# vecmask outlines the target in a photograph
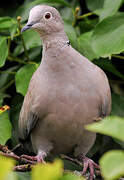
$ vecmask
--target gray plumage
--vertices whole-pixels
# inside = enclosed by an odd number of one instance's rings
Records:
[[[41,153],[45,156],[50,153],[68,153],[74,150],[74,155],[86,154],[92,146],[95,140],[96,134],[88,131],[84,129],[84,125],[94,122],[94,118],[103,117],[110,113],[111,105],[111,97],[109,84],[106,75],[102,70],[87,59],[69,45],[68,41],[69,41],[64,31],[63,22],[57,10],[52,7],[44,5],[37,5],[30,12],[29,19],[27,24],[22,31],[31,28],[35,29],[40,35],[43,41],[43,46],[42,61],[39,67],[33,75],[31,79],[27,93],[24,100],[19,119],[19,137],[24,140],[30,135],[34,153]],[[46,16],[46,14],[51,16]]]

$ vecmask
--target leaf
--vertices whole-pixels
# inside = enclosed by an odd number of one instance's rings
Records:
[[[99,133],[110,136],[119,140],[124,141],[124,118],[117,116],[109,116],[105,118],[99,122],[87,125],[86,124],[86,129],[91,131]]]
[[[38,33],[31,29],[29,30],[24,32],[23,35],[24,40],[27,50],[31,49],[32,48],[37,47],[42,45],[42,42],[40,37]],[[24,47],[23,49],[22,43],[16,47],[14,53],[15,56],[19,55],[20,53],[24,52]]]
[[[106,57],[111,55],[112,54],[118,54],[124,51],[124,22],[123,24],[124,18],[124,13],[120,13],[111,17],[109,17],[103,20],[103,21],[96,25],[96,26],[93,33],[91,43],[92,43],[92,47],[94,51],[97,55],[103,57],[101,56],[106,56]]]
[[[33,167],[32,170],[32,180],[42,180],[40,179],[47,180],[58,180],[62,175],[62,170],[63,166],[62,161],[58,160],[54,161],[56,162],[49,164],[51,163],[43,164],[39,164]]]
[[[75,30],[72,25],[73,24],[69,24],[71,23],[65,20],[64,23],[64,28],[67,35],[70,41],[72,46],[76,49],[77,49],[77,36]]]
[[[5,112],[1,114],[0,115],[0,144],[5,145],[5,144],[7,141],[11,136],[11,129],[12,129],[8,114],[9,113]]]
[[[124,117],[124,97],[114,93],[112,93],[112,106],[111,115],[113,116],[114,115]],[[115,142],[119,144],[123,149],[124,147],[124,140],[123,142],[116,139],[114,139]]]
[[[18,26],[18,24],[13,24],[10,28],[10,33],[12,41],[13,39],[13,38],[17,30]]]
[[[8,17],[0,17],[0,30],[3,29],[7,29],[11,27],[13,23],[13,22],[12,18]]]
[[[10,172],[12,172],[12,168],[14,167],[15,161],[9,158],[3,157],[5,156],[0,156],[0,180],[8,180],[8,178],[6,177],[8,177]]]
[[[111,115],[113,116],[114,115],[124,117],[124,97],[117,94],[112,93],[112,108]]]
[[[71,8],[68,8],[67,6],[65,7],[64,7],[60,9],[59,10],[60,13],[63,19],[63,20],[70,21],[72,24],[74,20],[74,15]]]
[[[104,154],[102,157],[99,162],[100,163],[101,171],[103,178],[107,180],[118,179],[122,176],[124,175],[124,151],[118,150],[112,150],[114,151],[110,151]]]
[[[97,10],[103,8],[104,2],[104,0],[86,0],[86,3],[89,10],[92,11]]]
[[[16,173],[11,171],[8,175],[7,178],[3,179],[6,180],[20,180],[18,179],[17,178],[17,174]]]
[[[44,3],[49,5],[54,6],[57,4],[66,6],[70,7],[70,4],[67,2],[63,0],[53,0],[55,1],[51,0],[36,0],[33,2],[29,3],[25,5],[25,4],[20,7],[19,6],[19,10],[18,8],[15,14],[15,19],[17,16],[21,16],[22,18],[22,22],[26,21],[28,18],[29,13],[30,9],[39,4],[44,4]]]
[[[102,20],[107,17],[110,16],[114,15],[118,10],[121,4],[122,4],[122,0],[113,0],[115,1],[111,0],[104,0],[104,3],[103,8],[100,14],[100,20]]]
[[[104,70],[108,70],[106,71],[110,72],[123,80],[124,80],[124,75],[122,74],[117,70],[109,59],[105,59],[101,58],[97,60],[94,60],[93,63],[94,63],[100,67]]]
[[[0,67],[4,66],[6,59],[8,55],[8,52],[7,41],[6,37],[0,37]]]
[[[18,69],[19,65],[15,66],[17,65],[10,67],[6,70],[7,73],[0,74],[0,92],[1,90],[2,92],[1,88],[2,90],[3,86],[7,86],[5,85],[7,84],[13,79],[14,79],[15,74],[11,74],[10,76],[10,73],[14,71],[14,72]]]
[[[30,175],[30,173],[28,172],[16,172],[18,176],[18,180],[31,180]]]
[[[91,38],[92,32],[87,32],[85,33],[84,33],[78,37],[78,51],[88,58],[88,59],[92,60],[98,57],[96,55],[92,48],[91,43]]]
[[[23,96],[26,94],[28,88],[29,82],[33,74],[36,70],[37,68],[36,64],[29,64],[24,66],[18,70],[15,77],[16,87],[17,92],[21,93]]]
[[[70,173],[71,174],[67,174],[65,175],[61,178],[58,180],[83,180],[85,179],[81,176],[82,177],[79,177],[75,175]]]
[[[9,114],[12,125],[12,134],[11,139],[12,147],[14,147],[19,143],[18,138],[18,120],[19,116],[23,101],[24,97],[20,94],[16,93],[18,94],[15,94],[15,97],[14,95],[11,102],[11,106]]]

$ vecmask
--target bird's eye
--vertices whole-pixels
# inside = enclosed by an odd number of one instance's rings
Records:
[[[44,15],[45,20],[46,19],[50,19],[52,16],[53,15],[49,12],[46,12]]]

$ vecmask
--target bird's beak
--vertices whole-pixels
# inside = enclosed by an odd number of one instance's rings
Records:
[[[21,33],[27,30],[28,29],[29,29],[36,23],[32,22],[31,23],[27,23],[21,30]]]

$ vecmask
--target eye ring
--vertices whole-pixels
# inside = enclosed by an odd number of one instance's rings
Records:
[[[51,12],[45,12],[44,17],[46,20],[50,19],[52,16]]]

